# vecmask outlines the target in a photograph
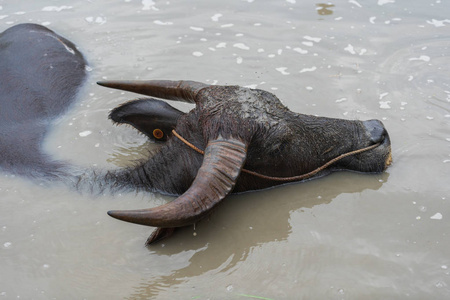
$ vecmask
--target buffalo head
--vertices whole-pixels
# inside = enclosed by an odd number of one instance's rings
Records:
[[[119,177],[138,182],[142,186],[146,185],[163,192],[182,195],[172,202],[150,209],[108,212],[110,216],[125,221],[145,225],[159,227],[147,241],[151,243],[169,235],[175,228],[195,223],[207,214],[230,193],[261,189],[299,179],[295,176],[311,172],[342,154],[374,145],[373,149],[343,158],[312,176],[317,177],[338,170],[348,170],[369,173],[383,172],[391,162],[391,150],[389,137],[382,123],[378,120],[354,121],[313,116],[294,113],[282,104],[276,96],[266,91],[235,86],[218,86],[189,81],[155,81],[116,81],[98,82],[103,86],[134,92],[163,99],[194,103],[196,107],[187,113],[180,112],[164,102],[151,98],[131,101],[113,110],[109,117],[116,123],[125,123],[131,125],[152,139],[165,142],[164,146],[150,159],[131,171],[126,169]],[[204,151],[204,156],[196,152],[171,133],[173,129],[189,142]],[[275,180],[250,174],[252,172],[272,177],[294,177],[286,180]],[[241,172],[245,169],[251,172]]]

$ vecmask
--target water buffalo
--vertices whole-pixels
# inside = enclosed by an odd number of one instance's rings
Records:
[[[86,61],[72,43],[44,27],[29,23],[10,28],[0,35],[0,99],[1,103],[0,120],[0,166],[6,171],[35,177],[56,178],[72,184],[79,189],[89,186],[93,189],[140,189],[181,196],[171,202],[151,209],[107,212],[119,220],[157,227],[146,242],[153,243],[170,235],[175,228],[195,223],[206,215],[230,193],[262,189],[289,182],[322,176],[338,169],[369,173],[382,172],[392,162],[389,135],[379,120],[355,121],[312,116],[295,113],[283,105],[276,96],[266,91],[235,86],[219,86],[190,81],[151,80],[147,81],[115,81],[99,82],[100,85],[169,100],[183,101],[195,104],[195,108],[187,113],[181,112],[163,101],[152,98],[145,98],[128,102],[112,110],[109,116],[115,124],[129,124],[153,140],[161,142],[162,147],[138,165],[116,170],[88,170],[81,172],[67,163],[53,160],[42,151],[41,143],[53,119],[63,113],[76,98],[76,94],[86,77]]]

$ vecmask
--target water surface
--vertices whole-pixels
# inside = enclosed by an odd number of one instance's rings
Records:
[[[113,220],[106,215],[107,210],[156,206],[172,199],[158,194],[134,193],[95,196],[75,192],[63,187],[43,187],[4,173],[0,175],[0,298],[18,299],[249,299],[257,297],[271,299],[444,299],[450,298],[450,186],[450,55],[450,4],[443,0],[313,1],[286,0],[180,1],[0,1],[0,32],[17,23],[30,22],[44,24],[77,44],[90,63],[89,79],[79,101],[70,112],[58,121],[45,146],[52,155],[86,167],[118,168],[137,158],[145,149],[154,146],[130,128],[112,126],[106,117],[110,109],[137,96],[98,87],[95,82],[102,79],[188,79],[217,84],[236,84],[272,91],[294,112],[350,119],[382,119],[392,139],[394,163],[383,175],[340,173],[315,181],[229,197],[209,218],[196,225],[179,231],[173,238],[151,249],[143,246],[151,229]],[[171,102],[187,112],[193,106]]]

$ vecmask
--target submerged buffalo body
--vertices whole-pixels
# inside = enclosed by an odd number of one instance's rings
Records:
[[[174,228],[195,223],[207,214],[230,193],[261,189],[304,178],[299,175],[318,169],[311,177],[322,176],[332,171],[343,170],[372,173],[382,172],[391,162],[390,140],[382,123],[378,120],[354,121],[302,115],[291,111],[281,103],[277,97],[265,91],[234,86],[214,86],[192,81],[118,81],[98,82],[104,86],[134,92],[157,98],[195,103],[195,108],[185,114],[160,100],[148,98],[131,101],[115,108],[109,116],[116,124],[129,124],[153,140],[163,142],[158,151],[136,166],[115,170],[87,170],[83,172],[71,172],[70,164],[53,160],[42,151],[41,143],[53,119],[66,111],[86,77],[86,62],[73,44],[43,26],[24,24],[10,28],[0,35],[0,127],[0,167],[6,171],[34,177],[59,178],[82,190],[85,185],[100,189],[104,187],[142,189],[181,196],[171,202],[156,208],[133,211],[110,211],[111,216],[129,222],[157,227],[147,242],[151,243],[170,235]],[[344,157],[334,163],[336,157],[363,148],[367,151]]]

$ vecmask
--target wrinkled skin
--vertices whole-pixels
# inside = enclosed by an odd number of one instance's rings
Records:
[[[265,91],[233,86],[212,86],[197,82],[185,81],[142,81],[138,82],[110,81],[98,83],[104,86],[138,93],[163,99],[183,101],[195,104],[195,108],[187,113],[180,112],[163,101],[151,98],[135,100],[118,107],[109,114],[114,123],[131,125],[151,139],[163,143],[159,150],[139,165],[124,169],[105,171],[87,171],[82,174],[70,174],[77,188],[83,189],[85,185],[91,185],[93,189],[109,186],[114,189],[127,188],[161,192],[180,196],[171,202],[156,208],[134,211],[112,211],[107,213],[116,218],[134,223],[158,227],[148,239],[149,244],[170,236],[175,228],[195,223],[206,215],[230,193],[262,189],[287,182],[261,178],[241,171],[244,169],[271,176],[286,177],[305,174],[321,166],[339,155],[376,144],[376,148],[362,153],[346,157],[313,176],[319,177],[336,170],[347,170],[369,173],[382,172],[391,163],[390,139],[382,123],[376,120],[364,121],[353,121],[303,115],[291,111],[281,103],[275,95]],[[198,148],[204,149],[204,155],[193,150],[172,134],[172,129]],[[40,98],[58,101],[50,88]],[[83,80],[72,83],[68,81],[60,84],[76,90]],[[41,163],[55,164],[48,158],[40,158]],[[49,173],[48,167],[43,167],[39,172],[43,174]],[[2,96],[2,104],[10,100]],[[59,76],[68,70],[61,69]],[[14,82],[8,89],[14,90]],[[3,41],[0,36],[0,50]],[[17,89],[16,94],[20,95],[21,91]]]

